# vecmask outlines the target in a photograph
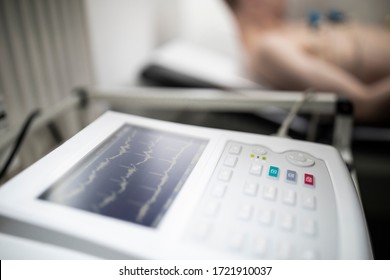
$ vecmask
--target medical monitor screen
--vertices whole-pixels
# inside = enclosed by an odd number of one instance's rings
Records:
[[[169,208],[199,159],[208,141],[204,139],[195,138],[126,124],[121,127],[62,178],[38,197],[40,199],[134,223],[150,227],[157,227],[166,212]]]

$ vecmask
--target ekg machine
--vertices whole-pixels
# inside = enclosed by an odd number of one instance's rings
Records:
[[[203,259],[371,259],[372,255],[365,219],[359,197],[346,167],[337,151],[330,146],[260,135],[183,125],[112,112],[108,112],[64,144],[0,188],[0,201],[1,231],[75,250],[102,258]]]

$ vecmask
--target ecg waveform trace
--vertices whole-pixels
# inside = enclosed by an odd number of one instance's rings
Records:
[[[78,164],[66,175],[42,194],[39,198],[45,200],[119,219],[151,227],[156,227],[196,164],[207,144],[207,140],[179,135],[127,124],[123,126],[104,142],[84,160]]]

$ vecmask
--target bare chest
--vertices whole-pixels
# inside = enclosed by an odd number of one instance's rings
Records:
[[[383,30],[354,25],[336,26],[323,26],[317,30],[313,30],[304,26],[296,26],[295,30],[291,30],[289,36],[307,53],[336,65],[362,80],[366,82],[374,82],[390,74],[390,32]]]

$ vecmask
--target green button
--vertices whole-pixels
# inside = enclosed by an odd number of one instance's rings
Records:
[[[278,178],[279,174],[279,168],[274,166],[270,166],[269,173],[268,175],[271,177],[276,178]]]

